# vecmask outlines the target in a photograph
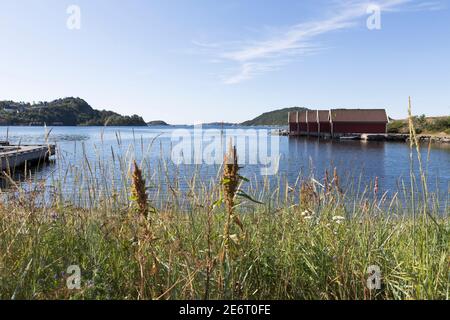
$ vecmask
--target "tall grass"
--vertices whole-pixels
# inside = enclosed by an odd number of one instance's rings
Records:
[[[331,176],[328,170],[321,179],[312,174],[299,176],[295,185],[280,178],[275,185],[265,179],[261,185],[256,179],[240,177],[238,170],[236,150],[232,148],[222,166],[205,175],[204,168],[177,168],[162,158],[156,166],[144,158],[140,164],[135,162],[132,148],[123,145],[118,133],[117,144],[122,151],[119,155],[112,149],[112,161],[119,163],[119,173],[114,164],[104,160],[100,151],[94,163],[86,157],[79,166],[68,165],[66,171],[57,170],[49,187],[34,180],[25,185],[13,184],[0,206],[0,299],[425,299],[448,299],[450,291],[449,210],[426,189],[426,175],[421,168],[418,185],[412,169],[411,187],[401,187],[406,202],[397,194],[390,198],[381,193],[377,180],[371,185],[345,186],[336,169]],[[71,275],[66,273],[70,265],[79,265],[82,271],[81,290],[69,290],[66,282]],[[377,266],[381,268],[382,286],[381,290],[370,290],[367,285],[369,266]],[[411,126],[411,151],[418,147]],[[59,155],[56,166],[71,160]],[[70,182],[73,186],[68,195],[65,185]]]

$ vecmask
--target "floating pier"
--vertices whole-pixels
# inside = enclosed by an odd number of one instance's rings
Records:
[[[10,170],[24,166],[27,162],[27,164],[43,162],[48,161],[49,157],[53,156],[55,153],[55,145],[11,145],[7,142],[0,142],[0,163],[1,171]]]

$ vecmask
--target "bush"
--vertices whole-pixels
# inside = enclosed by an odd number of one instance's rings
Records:
[[[447,132],[450,128],[450,117],[443,117],[445,118],[440,118],[433,121],[429,126],[430,131],[441,132]]]
[[[406,129],[406,123],[403,121],[396,120],[398,121],[393,121],[389,123],[388,128],[388,132],[391,133],[404,133]]]
[[[418,117],[413,117],[414,126],[417,134],[426,133],[436,133],[445,132],[446,134],[450,134],[450,117],[432,118],[426,118],[423,116]],[[407,134],[409,133],[408,120],[396,120],[389,123],[388,128],[388,133],[400,133]]]

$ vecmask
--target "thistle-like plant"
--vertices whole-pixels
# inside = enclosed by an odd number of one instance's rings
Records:
[[[239,187],[240,177],[238,173],[239,171],[238,160],[236,148],[230,142],[229,150],[224,158],[224,162],[223,179],[222,183],[223,187],[223,197],[225,204],[227,212],[227,216],[224,229],[224,243],[225,251],[229,251],[228,250],[230,235],[230,225],[232,220],[235,220],[234,215],[234,200]]]
[[[145,180],[142,175],[142,172],[135,160],[134,162],[134,168],[132,176],[131,197],[132,200],[136,205],[138,213],[147,219],[148,217],[148,197],[146,191],[146,185]]]

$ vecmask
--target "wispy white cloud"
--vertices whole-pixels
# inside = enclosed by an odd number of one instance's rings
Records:
[[[446,9],[448,7],[443,2],[437,1],[422,1],[419,3],[417,3],[412,6],[411,7],[410,9],[414,11],[438,11]]]
[[[253,78],[266,72],[278,69],[298,57],[317,53],[325,48],[317,44],[317,37],[341,30],[353,28],[366,22],[364,17],[368,17],[367,8],[371,5],[378,5],[383,12],[394,12],[408,10],[441,10],[442,4],[437,1],[418,2],[414,0],[382,0],[378,1],[356,0],[335,0],[326,17],[313,21],[293,25],[282,31],[278,31],[265,39],[257,41],[236,42],[231,44],[219,44],[195,43],[199,48],[212,50],[216,54],[215,61],[231,62],[235,65],[235,69],[232,73],[228,73],[221,78],[225,84],[236,84]]]
[[[286,61],[276,61],[272,62],[259,63],[253,62],[243,62],[240,67],[240,72],[229,75],[222,77],[223,83],[228,84],[236,84],[241,82],[252,78],[257,75],[271,71],[277,70],[287,63]]]

